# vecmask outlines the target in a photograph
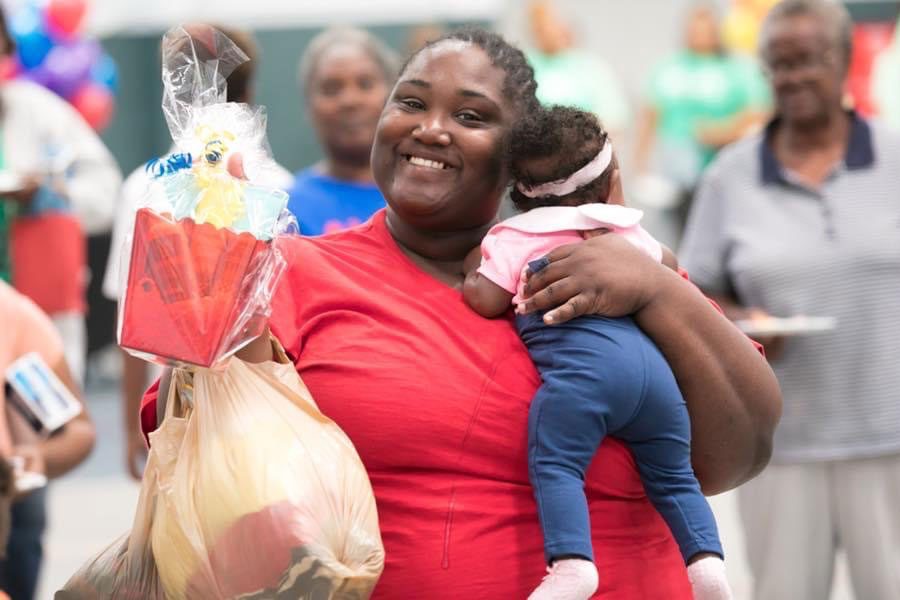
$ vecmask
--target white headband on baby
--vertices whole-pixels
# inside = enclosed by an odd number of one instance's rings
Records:
[[[525,196],[529,198],[535,198],[543,196],[564,196],[591,182],[600,176],[608,167],[611,162],[613,149],[611,142],[607,141],[603,149],[588,163],[569,177],[529,187],[520,182],[517,183],[517,189]]]

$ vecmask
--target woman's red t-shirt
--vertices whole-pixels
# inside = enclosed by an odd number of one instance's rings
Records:
[[[529,404],[540,380],[509,319],[486,320],[467,308],[459,292],[423,273],[400,250],[387,231],[383,210],[361,227],[320,238],[298,238],[285,244],[289,267],[275,296],[271,325],[318,404],[350,437],[367,469],[375,493],[387,562],[373,599],[426,598],[430,600],[525,598],[545,573],[541,532],[527,472],[527,421]],[[587,477],[594,549],[601,580],[597,598],[637,600],[646,598],[691,599],[691,592],[682,558],[666,524],[646,497],[630,451],[619,441],[607,438],[599,450]],[[155,391],[150,389],[141,410],[145,430],[155,429]]]

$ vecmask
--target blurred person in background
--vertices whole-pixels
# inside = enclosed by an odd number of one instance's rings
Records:
[[[96,134],[71,105],[50,91],[30,81],[18,79],[0,83],[0,172],[15,180],[13,189],[3,189],[0,203],[0,276],[36,302],[52,319],[63,338],[67,362],[77,381],[83,380],[86,355],[85,296],[88,276],[85,235],[106,232],[111,223],[121,178],[116,162]],[[0,6],[0,51],[5,57],[13,54],[15,48]]]
[[[108,261],[103,283],[103,294],[111,300],[119,302],[127,274],[121,271],[127,268],[127,256],[123,257],[124,244],[134,227],[135,216],[150,183],[150,175],[142,164],[130,174],[123,184],[114,222]],[[147,451],[136,417],[141,397],[151,378],[151,364],[123,350],[122,400],[126,443],[126,463],[129,474],[137,481],[141,478]],[[259,65],[259,50],[256,41],[248,31],[216,26],[242,50],[250,60],[237,67],[227,78],[227,102],[254,103],[254,77]],[[290,173],[272,159],[259,173],[249,172],[247,177],[255,183],[285,190],[290,187],[293,179]],[[207,25],[196,25],[196,27],[210,27]]]
[[[785,0],[774,7],[765,20],[761,37],[761,55],[772,85],[777,115],[763,132],[723,150],[704,176],[690,217],[681,255],[682,264],[706,293],[715,297],[731,318],[765,320],[767,315],[782,317],[809,315],[836,318],[836,328],[825,333],[762,338],[784,394],[784,414],[776,433],[772,464],[757,478],[737,490],[757,599],[821,600],[829,597],[837,548],[846,551],[855,596],[861,600],[900,599],[900,269],[900,135],[844,109],[842,99],[851,51],[851,20],[842,4],[820,0]]]
[[[678,207],[677,228],[680,235],[693,191],[703,170],[719,148],[738,139],[763,121],[768,107],[768,94],[762,74],[754,62],[745,58],[729,55],[722,46],[719,23],[713,7],[704,1],[692,6],[685,19],[684,48],[657,66],[650,79],[645,106],[641,114],[633,164],[636,174],[644,178],[636,183],[639,196],[652,174],[668,198],[660,204]]]
[[[620,79],[609,65],[598,57],[578,48],[572,29],[559,14],[551,0],[536,0],[529,5],[529,22],[535,48],[526,55],[535,72],[535,78],[538,84],[537,97],[542,104],[573,106],[596,114],[613,139],[619,137],[629,124],[630,116],[629,105]]]
[[[898,18],[891,44],[878,54],[873,64],[871,76],[871,96],[878,110],[878,115],[891,127],[900,130],[900,18]]]
[[[299,77],[301,92],[307,101],[309,114],[325,156],[322,161],[297,173],[290,194],[289,208],[298,219],[301,233],[305,235],[319,235],[363,223],[386,204],[374,181],[370,165],[371,149],[379,117],[397,73],[398,63],[395,53],[374,36],[363,30],[351,28],[336,28],[324,31],[313,38],[300,60]]]
[[[48,438],[39,436],[21,414],[7,403],[4,387],[0,385],[0,457],[21,456],[25,463],[25,470],[42,474],[51,479],[65,474],[86,459],[93,447],[95,436],[94,427],[84,404],[82,413]],[[0,280],[0,374],[13,362],[28,353],[36,352],[80,402],[81,393],[64,356],[63,342],[50,319],[37,305]],[[43,555],[43,536],[46,525],[46,486],[14,499],[11,515],[11,528],[4,559],[0,561],[0,588],[16,600],[31,600],[34,596]]]

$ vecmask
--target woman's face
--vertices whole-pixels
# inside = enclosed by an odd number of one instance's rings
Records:
[[[502,94],[505,72],[493,65],[488,57],[478,46],[454,40],[447,40],[420,52],[407,67],[391,94],[380,118],[372,152],[372,169],[377,183],[393,212],[409,225],[433,231],[455,231],[483,226],[495,218],[508,177],[503,157],[503,145],[514,111]]]
[[[336,161],[363,164],[368,161],[377,122],[389,90],[384,72],[375,60],[363,48],[349,44],[335,45],[324,51],[315,67],[310,81],[309,100],[310,112],[314,126],[328,156]]]
[[[538,2],[533,5],[530,12],[530,23],[533,38],[538,49],[545,54],[552,55],[563,51],[572,46],[572,34],[566,25],[554,11],[551,4],[544,2]]]
[[[774,94],[777,112],[789,123],[800,125],[820,124],[825,121],[832,110],[841,105],[845,73],[841,53],[834,40],[829,37],[827,29],[821,19],[806,14],[778,19],[770,25],[762,46],[762,58],[768,72]]]
[[[715,15],[709,10],[704,8],[697,8],[690,16],[687,23],[686,32],[686,45],[692,51],[699,54],[712,54],[717,53],[720,47],[719,28]]]

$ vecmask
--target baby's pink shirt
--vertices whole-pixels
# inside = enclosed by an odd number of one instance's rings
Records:
[[[662,259],[662,246],[639,224],[643,214],[641,210],[615,205],[593,203],[574,207],[540,207],[506,220],[492,227],[481,243],[482,261],[478,270],[480,274],[510,293],[514,294],[513,305],[522,302],[523,273],[529,262],[544,256],[559,246],[584,241],[580,232],[601,228],[607,228],[625,238],[657,261]]]

